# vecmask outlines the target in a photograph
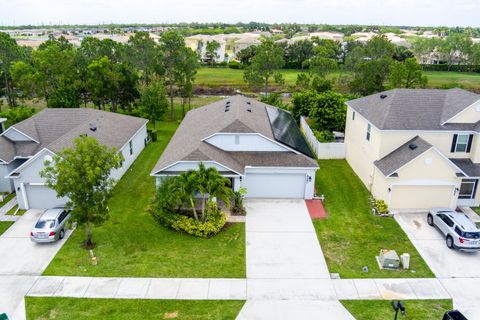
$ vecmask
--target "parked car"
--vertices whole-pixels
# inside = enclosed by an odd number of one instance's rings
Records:
[[[428,225],[435,226],[445,235],[447,247],[451,249],[457,249],[465,251],[476,251],[480,250],[480,230],[472,220],[463,213],[457,212],[449,208],[431,208],[427,216]]]
[[[40,243],[49,242],[53,242],[63,238],[65,234],[66,223],[70,217],[70,210],[68,210],[63,207],[56,207],[51,209],[47,209],[42,215],[37,222],[34,228],[30,233],[30,237],[32,241]]]

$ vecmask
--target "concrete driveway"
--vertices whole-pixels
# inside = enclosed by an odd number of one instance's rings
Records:
[[[58,251],[71,233],[71,231],[67,231],[64,239],[53,243],[39,244],[35,243],[30,240],[30,232],[38,219],[41,215],[43,211],[35,210],[29,210],[7,230],[4,234],[0,236],[0,255],[2,263],[0,263],[0,275],[40,275],[48,265]]]
[[[452,250],[447,248],[443,234],[436,228],[428,225],[426,219],[427,213],[399,213],[394,217],[406,233],[416,248],[434,273],[439,278],[467,278],[480,277],[480,269],[479,265],[480,259],[480,252],[472,253],[468,253],[457,250]]]

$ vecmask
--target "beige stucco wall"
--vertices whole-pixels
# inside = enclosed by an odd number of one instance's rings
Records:
[[[372,177],[374,170],[373,162],[379,158],[379,153],[381,142],[381,138],[380,131],[372,125],[370,142],[366,138],[368,121],[356,111],[355,114],[355,120],[352,120],[353,109],[349,107],[347,109],[347,117],[345,133],[346,155],[346,160],[365,185],[370,191]]]
[[[372,193],[375,198],[384,200],[390,206],[392,210],[399,209],[425,209],[436,206],[455,206],[458,195],[454,191],[455,187],[459,187],[461,179],[457,177],[455,168],[435,150],[431,149],[418,157],[397,171],[399,177],[385,178],[377,168],[375,174],[372,189]]]
[[[468,108],[458,114],[452,118],[448,120],[448,123],[475,123],[480,120],[480,101],[477,101],[477,102],[473,104]]]
[[[385,156],[396,149],[401,145],[418,135],[420,137],[434,146],[444,155],[449,158],[473,158],[480,160],[480,153],[478,156],[473,148],[474,144],[472,143],[472,147],[471,152],[456,152],[450,153],[454,132],[430,131],[381,131],[381,142],[379,154],[381,158]],[[474,143],[480,143],[476,141],[474,137]],[[469,132],[465,132],[465,134],[470,134]],[[478,148],[479,152],[480,148]]]

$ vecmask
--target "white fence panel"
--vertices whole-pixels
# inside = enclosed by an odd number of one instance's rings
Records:
[[[346,149],[344,142],[340,142],[320,143],[316,138],[312,130],[307,123],[303,117],[301,117],[301,128],[305,135],[308,142],[312,148],[318,159],[345,159]]]

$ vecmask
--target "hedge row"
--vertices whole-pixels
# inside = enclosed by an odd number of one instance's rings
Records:
[[[447,64],[423,64],[422,66],[424,71],[445,71],[466,72],[473,72],[480,73],[480,65],[453,65],[449,68]]]

